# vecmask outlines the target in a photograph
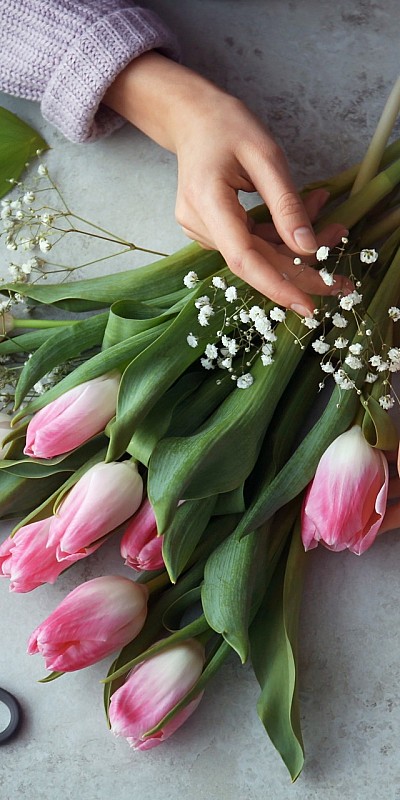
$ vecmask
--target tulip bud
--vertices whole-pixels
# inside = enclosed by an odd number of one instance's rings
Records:
[[[387,459],[381,451],[370,446],[365,439],[359,426],[355,426],[338,437],[334,441],[327,449],[320,460],[313,480],[308,487],[303,504],[302,515],[302,540],[306,550],[317,547],[319,542],[330,550],[339,551],[347,548],[358,556],[372,545],[377,535],[385,513],[388,488],[388,468]]]
[[[74,449],[95,435],[103,430],[115,413],[119,383],[119,374],[112,372],[83,383],[65,393],[35,414],[28,425],[26,437],[25,455],[41,458],[51,458]]]
[[[0,546],[0,576],[10,577],[10,591],[22,593],[30,591],[45,583],[53,584],[61,573],[70,566],[72,562],[78,561],[98,549],[101,543],[92,546],[70,556],[68,561],[59,562],[56,557],[56,546],[48,545],[48,536],[52,518],[47,518],[27,525],[20,528],[13,537],[8,537]]]
[[[202,673],[205,657],[203,645],[195,639],[191,639],[177,644],[144,661],[134,668],[123,685],[112,695],[109,712],[112,732],[116,735],[126,737],[128,742],[134,749],[143,750],[151,749],[166,740],[180,727],[193,712],[201,700],[203,691],[181,711],[176,714],[161,731],[147,738],[144,734],[159,723],[163,718],[193,687]]]
[[[125,560],[126,565],[138,571],[157,570],[164,567],[164,563],[162,552],[163,536],[157,536],[157,527],[154,512],[148,499],[146,498],[137,512],[128,524],[121,541],[121,555]]]
[[[69,559],[84,548],[89,547],[120,525],[133,515],[141,503],[143,490],[143,483],[135,462],[130,461],[97,464],[88,470],[66,495],[51,522],[48,540],[50,546],[56,546],[57,560]]]
[[[121,576],[105,576],[93,579],[75,588],[32,634],[28,643],[28,654],[41,653],[45,659],[46,668],[55,671],[72,671],[89,666],[127,644],[139,633],[146,619],[148,591],[146,587]]]

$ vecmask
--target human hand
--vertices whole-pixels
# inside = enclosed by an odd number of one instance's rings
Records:
[[[293,184],[284,155],[266,128],[243,104],[194,72],[152,51],[134,60],[118,77],[104,98],[104,102],[124,116],[161,145],[176,153],[178,162],[178,189],[175,215],[187,235],[205,247],[219,250],[233,272],[278,304],[292,309],[303,316],[312,316],[314,304],[310,294],[329,295],[353,290],[351,283],[343,276],[335,275],[335,284],[329,288],[310,264],[319,245],[334,246],[345,233],[342,225],[331,225],[315,237],[311,224],[326,198],[325,192],[315,192],[303,202]],[[274,225],[253,226],[237,195],[239,190],[250,192],[258,191],[269,208]],[[300,267],[292,262],[295,254],[303,258]]]
[[[240,102],[224,94],[206,113],[186,120],[180,127],[176,148],[179,172],[176,215],[186,234],[204,247],[219,250],[234,273],[278,304],[292,309],[303,316],[312,316],[314,304],[310,294],[325,295],[351,291],[354,287],[345,276],[335,275],[335,285],[327,287],[316,270],[309,266],[317,260],[312,255],[320,245],[335,246],[347,232],[341,224],[330,225],[315,237],[311,224],[330,195],[322,189],[312,192],[303,202],[293,185],[284,155],[265,128]],[[274,223],[254,225],[237,198],[237,190],[259,192],[269,209]],[[296,254],[302,257],[301,267],[293,263]]]

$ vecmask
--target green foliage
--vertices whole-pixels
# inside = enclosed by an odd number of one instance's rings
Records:
[[[0,198],[8,193],[12,187],[9,179],[18,180],[30,159],[35,156],[38,149],[47,151],[48,145],[36,131],[14,114],[1,106],[0,111]]]

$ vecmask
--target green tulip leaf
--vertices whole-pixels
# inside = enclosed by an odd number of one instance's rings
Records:
[[[205,568],[201,596],[204,613],[211,628],[222,635],[229,645],[237,652],[243,664],[247,661],[249,648],[248,630],[257,574],[261,563],[265,563],[267,548],[266,541],[267,527],[243,539],[239,540],[234,532],[208,558]]]
[[[15,408],[19,407],[29,391],[41,378],[53,369],[71,359],[75,358],[84,352],[100,345],[107,321],[108,313],[103,313],[75,323],[66,329],[58,330],[41,345],[26,363],[21,373],[15,392]]]
[[[127,447],[127,452],[146,466],[154,449],[158,442],[168,431],[177,404],[186,406],[188,398],[198,390],[204,380],[204,372],[189,372],[181,377],[157,402],[143,421],[137,427]]]
[[[183,286],[183,279],[189,270],[195,270],[200,280],[213,275],[225,265],[221,255],[214,251],[206,251],[196,244],[191,244],[176,253],[139,268],[94,278],[48,285],[17,283],[6,283],[1,286],[1,292],[13,291],[44,305],[55,305],[71,311],[84,311],[104,308],[123,298],[143,302],[152,302],[167,309],[180,298],[189,297],[191,293]]]
[[[15,422],[28,415],[35,413],[43,407],[54,400],[67,391],[84,382],[95,378],[115,369],[123,370],[135,355],[156,339],[165,328],[168,323],[163,323],[163,325],[136,335],[97,354],[78,367],[43,395],[37,397],[17,413],[14,418]]]
[[[41,479],[60,472],[74,472],[88,462],[100,452],[104,455],[104,446],[106,442],[106,438],[102,435],[97,435],[86,442],[80,447],[66,454],[61,455],[52,459],[37,459],[21,454],[18,459],[10,460],[10,451],[6,451],[7,459],[0,460],[0,473],[5,472],[21,477],[33,479]]]
[[[276,362],[266,369],[259,358],[253,363],[252,372],[254,383],[250,388],[243,390],[236,388],[220,405],[217,409],[193,435],[162,439],[155,449],[149,462],[148,492],[156,516],[159,533],[163,533],[170,522],[179,499],[193,499],[231,491],[240,487],[252,471],[261,447],[265,430],[270,422],[276,407],[295,366],[303,356],[303,351],[293,345],[293,334],[286,329],[279,333]],[[169,492],[164,492],[167,480]]]
[[[181,304],[179,303],[166,311],[151,305],[133,300],[128,300],[124,299],[113,303],[109,312],[103,340],[103,348],[107,348],[122,341],[156,326],[167,321],[176,314]]]
[[[162,550],[164,562],[171,581],[175,583],[191,557],[207,526],[217,498],[214,496],[204,499],[186,502],[177,508],[170,526],[165,531]]]
[[[60,474],[50,476],[39,481],[35,481],[28,478],[21,477],[4,471],[0,475],[0,519],[15,518],[30,513],[35,506],[43,501],[51,493],[58,490],[63,480],[63,476]]]
[[[1,106],[0,111],[0,198],[8,193],[12,187],[10,180],[18,180],[30,159],[35,156],[37,150],[47,150],[48,146],[42,137],[32,128],[15,115]]]
[[[280,754],[290,773],[294,782],[303,768],[304,759],[297,691],[297,650],[298,624],[306,557],[297,526],[292,538],[289,550],[285,550],[250,629],[251,659],[255,673],[261,688],[261,693],[257,706],[259,716],[272,742]]]
[[[202,352],[200,343],[194,349],[186,343],[186,338],[190,331],[196,331],[201,327],[198,321],[198,311],[195,306],[194,301],[208,290],[207,283],[201,282],[198,289],[190,295],[185,305],[178,315],[156,341],[134,359],[124,373],[120,387],[116,418],[110,432],[110,445],[108,459],[112,461],[120,457],[126,450],[135,430],[153,407],[157,401],[190,366],[198,359]],[[223,321],[224,312],[220,309],[211,318],[206,334],[213,340]],[[234,285],[241,285],[240,279],[234,277],[229,281]]]
[[[0,341],[0,356],[9,355],[16,353],[22,355],[36,350],[50,338],[54,335],[54,328],[44,328],[27,333],[19,334],[9,338]],[[57,333],[61,338],[63,334],[70,326],[67,325],[64,327],[57,327]]]
[[[395,450],[398,446],[398,434],[394,422],[387,412],[380,406],[378,401],[372,395],[366,400],[360,398],[365,409],[365,412],[362,424],[362,432],[367,442],[373,447],[383,450]]]
[[[59,671],[54,671],[42,679],[39,679],[38,682],[43,684],[51,682],[55,680],[65,674],[65,672]]]
[[[171,633],[175,633],[183,628],[182,621],[192,609],[192,616],[194,611],[198,610],[191,622],[199,621],[201,617],[207,630],[207,624],[203,615],[199,613],[198,608],[201,612],[200,600],[201,592],[201,587],[195,587],[179,597],[175,602],[170,605],[168,609],[164,614],[162,620],[164,628]]]

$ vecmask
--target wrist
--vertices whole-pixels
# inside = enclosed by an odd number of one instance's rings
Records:
[[[103,103],[114,110],[159,144],[172,152],[176,152],[180,142],[185,136],[185,132],[191,125],[193,118],[205,117],[214,109],[222,97],[227,97],[223,91],[206,79],[189,69],[152,50],[133,60],[117,77],[103,99]]]

